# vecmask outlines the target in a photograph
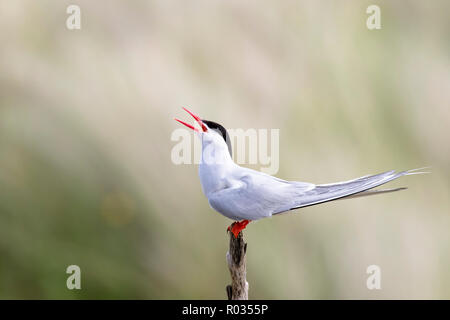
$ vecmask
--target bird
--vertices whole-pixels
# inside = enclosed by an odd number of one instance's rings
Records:
[[[407,189],[403,187],[391,189],[373,189],[403,176],[427,173],[427,171],[419,171],[430,167],[397,172],[393,170],[373,175],[368,175],[351,180],[327,184],[316,184],[305,182],[283,180],[262,172],[240,166],[233,161],[230,137],[226,129],[217,122],[202,119],[184,107],[182,108],[193,117],[201,128],[197,128],[192,125],[176,118],[175,120],[191,129],[198,135],[202,142],[202,155],[198,170],[202,190],[212,208],[224,216],[235,221],[227,229],[237,238],[240,232],[252,221],[274,216],[294,210],[331,201],[398,191]]]

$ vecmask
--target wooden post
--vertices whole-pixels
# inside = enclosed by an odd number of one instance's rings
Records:
[[[229,250],[226,255],[226,257],[232,280],[231,285],[227,285],[226,289],[229,300],[248,300],[248,288],[249,286],[246,280],[246,255],[247,245],[244,241],[242,232],[239,233],[237,238],[234,237],[233,233],[229,232],[230,239],[229,246]]]

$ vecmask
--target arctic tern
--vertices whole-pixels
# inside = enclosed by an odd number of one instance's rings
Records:
[[[230,139],[226,129],[221,125],[215,122],[202,119],[187,109],[182,108],[193,117],[200,126],[200,129],[178,119],[174,119],[196,132],[202,141],[202,160],[199,166],[199,176],[203,192],[207,198],[211,207],[226,217],[236,221],[228,229],[236,237],[251,221],[273,216],[292,210],[340,199],[398,191],[407,188],[401,188],[378,190],[370,190],[402,176],[408,175],[426,173],[421,171],[423,168],[397,172],[393,170],[374,175],[368,175],[352,180],[328,184],[316,185],[312,183],[283,180],[267,174],[237,165],[232,159]]]

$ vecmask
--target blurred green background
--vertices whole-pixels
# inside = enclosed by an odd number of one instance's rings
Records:
[[[188,106],[205,119],[217,121],[230,128],[280,128],[280,178],[320,183],[339,181],[388,170],[432,166],[433,174],[406,177],[392,183],[390,187],[409,186],[407,191],[381,196],[333,202],[250,224],[246,231],[249,296],[254,299],[369,299],[450,298],[449,132],[450,122],[450,3],[446,1],[285,1],[48,1],[0,1],[0,298],[69,299],[141,298],[150,299],[225,299],[229,275],[225,259],[228,242],[225,229],[231,222],[211,209],[201,191],[196,165],[174,165],[171,160],[171,133],[180,126],[172,118],[190,119],[179,107]],[[366,8],[372,4],[380,5],[382,29],[370,31],[366,26]],[[81,30],[66,29],[66,7],[72,3],[81,7]],[[81,290],[66,289],[66,267],[72,264],[81,266]],[[381,266],[381,290],[366,289],[366,267],[372,264]]]

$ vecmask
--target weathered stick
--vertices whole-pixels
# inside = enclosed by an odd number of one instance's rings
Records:
[[[248,288],[249,286],[246,280],[246,255],[247,245],[244,241],[242,232],[239,233],[237,238],[235,238],[232,232],[229,232],[230,239],[229,246],[229,250],[226,255],[226,257],[232,280],[231,285],[227,285],[226,289],[229,300],[248,300]]]

